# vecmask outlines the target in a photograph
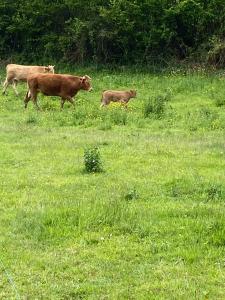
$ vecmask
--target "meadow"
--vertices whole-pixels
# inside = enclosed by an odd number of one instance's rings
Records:
[[[21,83],[18,87],[20,94],[17,98],[10,86],[6,96],[0,95],[0,286],[0,299],[218,299],[225,299],[225,76],[219,72],[192,71],[175,69],[162,72],[150,72],[126,68],[114,70],[87,68],[73,70],[60,69],[56,71],[82,75],[86,74],[92,77],[93,93],[81,91],[76,97],[74,109],[69,102],[61,112],[59,97],[37,96],[42,111],[37,111],[30,102],[26,111],[22,105],[27,86]],[[137,98],[130,100],[127,110],[115,104],[100,110],[101,91],[105,89],[126,89],[137,88]],[[104,171],[97,173],[89,174],[84,171],[84,150],[93,147],[98,147]],[[5,72],[2,68],[0,75],[3,82]]]

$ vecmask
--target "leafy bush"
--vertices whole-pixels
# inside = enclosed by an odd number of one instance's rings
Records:
[[[74,1],[65,1],[49,2],[33,0],[34,1],[3,1],[4,4],[0,5],[0,17],[1,31],[0,52],[1,58],[10,60],[13,55],[13,60],[21,63],[30,62],[48,63],[49,60],[71,62],[76,61],[81,63],[92,60],[96,62],[150,63],[155,61],[168,62],[161,56],[169,57],[184,58],[200,50],[204,44],[210,47],[210,39],[212,39],[208,62],[224,65],[224,42],[219,42],[224,35],[224,27],[220,24],[224,24],[223,1],[219,0],[204,1],[196,0],[170,1],[136,1],[132,0],[116,1],[92,1],[84,2],[80,0]],[[54,26],[56,18],[58,26]],[[132,46],[132,51],[127,50]],[[215,36],[215,41],[211,38]]]
[[[168,101],[168,97],[166,93],[165,95],[158,95],[152,98],[149,98],[147,102],[144,105],[144,116],[145,118],[153,116],[154,117],[158,119],[160,119],[163,115],[165,111],[165,102]]]
[[[85,149],[84,154],[84,159],[85,171],[88,173],[92,173],[101,172],[103,171],[101,159],[98,147],[95,147],[91,148]]]
[[[225,65],[225,41],[221,40],[216,37],[213,37],[211,40],[211,48],[208,52],[207,62],[212,65],[216,66],[217,67],[224,67]]]

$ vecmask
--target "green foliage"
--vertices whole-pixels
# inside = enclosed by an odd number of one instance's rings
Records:
[[[29,124],[36,124],[38,121],[36,116],[31,114],[31,115],[28,116],[26,120],[26,123]]]
[[[102,163],[99,150],[97,147],[93,147],[91,148],[85,149],[84,154],[84,159],[85,171],[88,173],[93,173],[102,172],[103,168],[102,167]]]
[[[148,101],[144,103],[144,116],[145,118],[150,117],[155,117],[156,119],[160,119],[163,115],[165,111],[165,104],[168,98],[168,96],[166,95],[158,95],[148,99]]]
[[[127,113],[124,109],[120,108],[117,108],[110,111],[110,119],[113,124],[118,125],[126,125],[127,121]]]
[[[225,215],[224,210],[225,188],[225,153],[224,149],[225,109],[214,104],[216,94],[225,94],[224,78],[219,73],[206,73],[201,70],[167,70],[162,73],[145,73],[133,66],[130,70],[126,68],[100,71],[94,67],[60,70],[67,73],[92,74],[94,89],[92,93],[79,92],[75,99],[74,109],[68,102],[61,111],[59,100],[55,101],[54,97],[38,96],[42,110],[38,111],[31,105],[24,112],[23,97],[26,92],[26,84],[17,85],[21,96],[16,97],[11,87],[7,96],[0,95],[0,139],[1,143],[0,160],[0,247],[1,259],[16,285],[21,299],[207,299],[224,299],[224,283]],[[130,101],[126,110],[116,105],[110,105],[103,109],[99,108],[101,91],[106,87],[124,89],[134,84],[139,92],[136,101]],[[107,158],[107,171],[91,175],[81,171],[83,167],[83,150],[88,146],[96,145]],[[154,117],[150,120],[143,115],[144,100],[169,93],[165,100],[166,110],[158,120]],[[14,299],[15,295],[1,265],[0,299]],[[126,123],[113,121],[124,117],[113,117],[115,112],[126,116]],[[0,71],[1,79],[4,71]]]
[[[212,200],[223,199],[224,193],[221,186],[220,185],[212,184],[206,189],[207,198],[208,200]]]
[[[220,39],[216,36],[214,36],[210,41],[210,49],[208,52],[207,60],[209,64],[211,64],[221,68],[225,66],[225,41]]]
[[[3,59],[20,62],[47,63],[51,61],[82,62],[88,61],[118,63],[151,63],[164,57],[186,58],[204,47],[208,52],[208,62],[223,65],[224,46],[210,42],[214,37],[218,40],[223,39],[225,15],[223,0],[206,1],[200,0],[162,1],[155,0],[147,1],[126,0],[120,1],[111,0],[107,1],[94,0],[88,1],[73,0],[52,2],[19,0],[15,2],[3,0],[0,5],[0,54]]]
[[[223,95],[217,95],[214,100],[215,105],[218,107],[224,106],[225,104],[225,96]]]
[[[139,195],[136,188],[135,187],[131,189],[125,194],[125,200],[129,201],[138,199],[139,197]]]

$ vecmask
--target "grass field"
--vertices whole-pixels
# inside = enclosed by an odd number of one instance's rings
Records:
[[[157,74],[123,69],[115,71],[88,69],[80,69],[70,73],[91,75],[94,91],[90,93],[82,91],[77,95],[75,109],[68,103],[61,112],[59,98],[39,96],[39,101],[42,111],[36,111],[31,102],[24,111],[23,101],[27,85],[19,85],[20,97],[16,97],[10,87],[7,96],[0,96],[0,293],[0,299],[225,299],[225,77],[219,73],[214,74],[174,71]],[[114,104],[104,109],[99,108],[102,89],[118,89],[137,88],[138,97],[130,101],[128,110]],[[90,175],[84,171],[84,149],[98,146],[104,171]],[[1,70],[1,81],[4,77],[4,70]]]

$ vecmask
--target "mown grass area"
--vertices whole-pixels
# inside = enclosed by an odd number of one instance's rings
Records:
[[[0,96],[0,251],[1,255],[0,274],[0,299],[16,299],[14,284],[21,299],[224,299],[225,281],[225,139],[225,78],[219,74],[168,72],[160,74],[153,74],[124,70],[113,71],[88,69],[80,69],[69,73],[92,76],[93,93],[81,92],[77,95],[75,109],[68,103],[61,112],[59,99],[39,96],[39,101],[42,111],[36,111],[31,102],[25,112],[22,104],[27,85],[19,85],[20,97],[16,97],[10,87],[7,96]],[[130,101],[128,111],[115,104],[103,109],[99,108],[102,89],[118,89],[137,88],[138,97]],[[89,174],[84,171],[84,149],[97,146],[101,156],[103,172]]]

